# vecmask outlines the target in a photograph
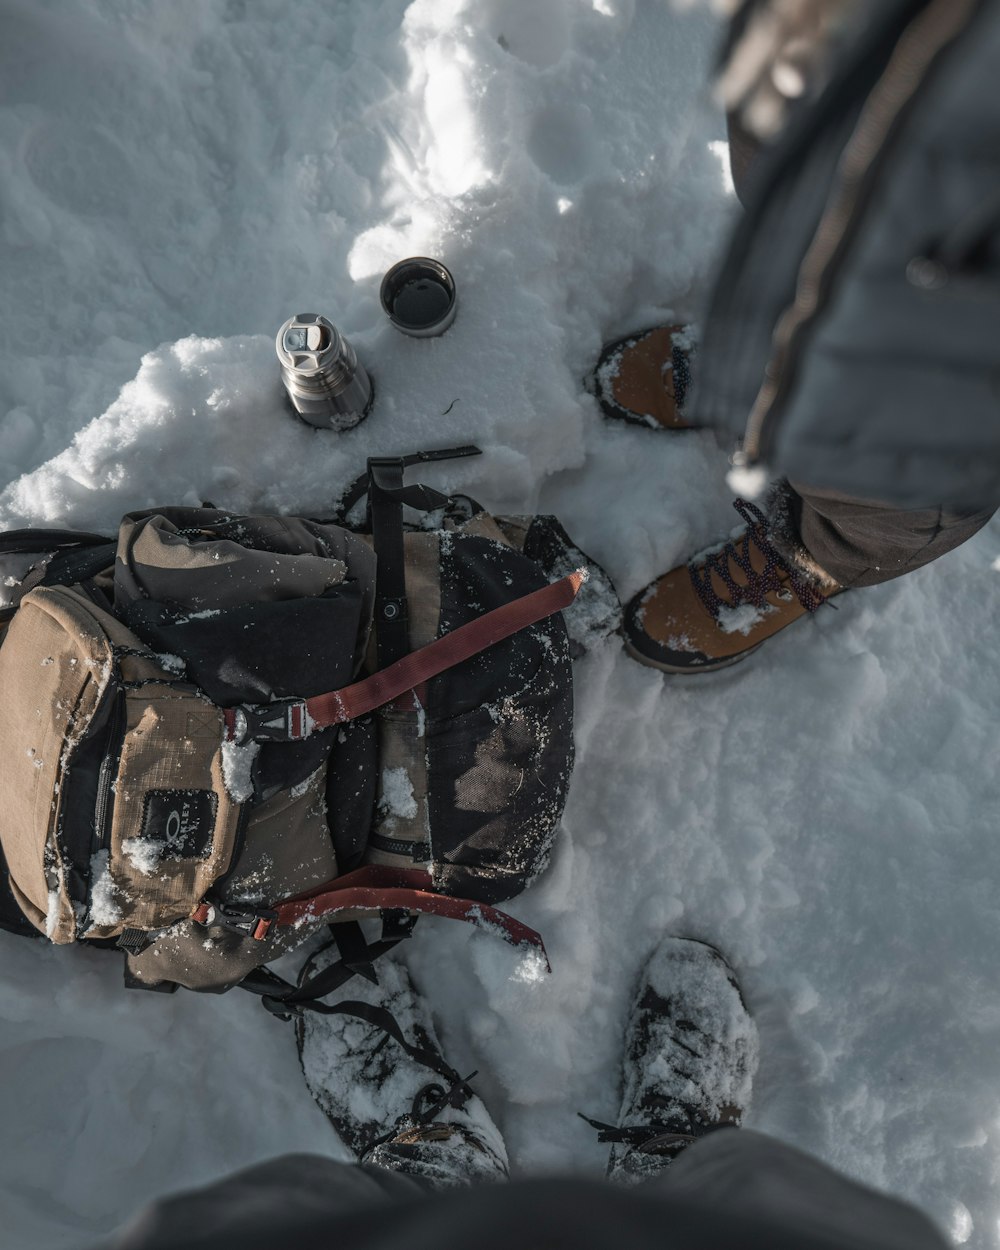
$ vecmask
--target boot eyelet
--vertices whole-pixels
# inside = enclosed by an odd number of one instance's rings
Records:
[[[784,602],[789,602],[793,600],[794,596],[793,592],[785,587],[776,591],[776,597]]]

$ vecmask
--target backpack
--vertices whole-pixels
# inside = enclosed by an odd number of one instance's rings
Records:
[[[494,906],[518,893],[545,867],[564,805],[573,761],[571,644],[563,617],[587,579],[583,557],[553,517],[493,517],[470,499],[403,483],[412,463],[480,453],[470,447],[371,460],[332,520],[234,514],[211,507],[168,507],[127,514],[115,538],[69,531],[20,531],[0,536],[8,606],[0,609],[0,751],[5,778],[0,824],[3,863],[0,923],[12,931],[123,950],[127,985],[149,989],[222,991],[236,985],[256,992],[277,1015],[298,1014],[405,937],[421,912],[483,924],[510,942],[544,948],[538,935]],[[330,922],[342,959],[305,986],[293,986],[264,967]],[[574,632],[606,633],[615,625],[618,603],[604,573],[597,574]],[[357,920],[366,914],[384,921],[380,941],[367,941]],[[404,525],[404,506],[419,516]]]

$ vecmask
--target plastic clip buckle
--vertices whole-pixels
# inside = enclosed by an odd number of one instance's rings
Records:
[[[242,745],[249,741],[276,741],[280,742],[299,741],[309,736],[311,727],[307,709],[302,701],[289,699],[262,705],[243,705],[225,710],[226,740],[236,745]]]
[[[303,1008],[297,1004],[289,1004],[278,998],[270,996],[264,996],[260,999],[264,1007],[269,1013],[282,1020],[288,1021],[303,1014]]]
[[[261,908],[253,908],[245,909],[229,904],[214,902],[205,905],[195,913],[193,919],[207,927],[219,926],[252,938],[256,941],[264,941],[272,924],[277,918],[277,912],[271,909]]]

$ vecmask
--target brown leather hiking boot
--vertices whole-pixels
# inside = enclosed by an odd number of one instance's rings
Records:
[[[622,1077],[622,1102],[615,1126],[587,1119],[599,1132],[599,1140],[611,1143],[607,1172],[608,1179],[630,1186],[661,1173],[684,1149],[709,1132],[739,1126],[748,1107],[758,1056],[758,1035],[731,967],[715,948],[696,939],[664,938],[643,972],[626,1030]]]
[[[711,671],[740,661],[787,625],[816,609],[841,588],[814,568],[807,570],[776,549],[769,520],[755,505],[739,499],[733,504],[748,525],[740,536],[707,551],[661,576],[632,599],[625,611],[622,629],[627,653],[640,662],[671,674]]]
[[[683,405],[690,378],[689,361],[691,350],[690,327],[674,325],[657,327],[628,336],[604,347],[592,380],[592,388],[606,416],[655,429],[680,430],[695,428],[683,418]]]

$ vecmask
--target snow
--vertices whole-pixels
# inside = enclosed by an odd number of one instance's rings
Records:
[[[417,814],[418,808],[411,779],[404,766],[382,769],[379,805],[388,818],[399,817],[405,819],[413,819]]]
[[[94,926],[113,926],[123,918],[119,903],[120,891],[110,872],[109,854],[107,850],[97,851],[92,857],[90,871],[91,893],[90,920]]]
[[[323,514],[372,455],[476,441],[486,454],[426,469],[429,485],[466,491],[496,511],[555,513],[626,598],[731,527],[726,455],[707,432],[667,435],[604,421],[583,383],[603,343],[655,323],[690,321],[733,204],[722,161],[723,125],[706,100],[715,25],[705,8],[623,0],[299,0],[180,0],[156,6],[118,0],[21,0],[7,6],[0,58],[0,265],[5,281],[0,389],[0,523],[111,529],[124,512],[169,503]],[[735,967],[760,1034],[761,1066],[747,1123],[916,1202],[975,1250],[1000,1245],[1000,1001],[996,988],[997,765],[995,623],[1000,615],[1000,531],[995,524],[943,561],[799,622],[745,663],[716,674],[669,679],[630,660],[612,638],[577,663],[577,768],[550,871],[509,909],[544,935],[554,972],[545,977],[487,932],[424,918],[406,956],[454,1066],[468,1073],[505,1137],[515,1175],[570,1169],[601,1175],[607,1152],[574,1113],[616,1118],[621,1041],[636,975],[664,932],[717,944]],[[120,959],[104,950],[51,948],[0,933],[0,1118],[2,1249],[57,1250],[95,1240],[150,1198],[287,1150],[343,1153],[302,1081],[292,1031],[245,995],[146,994],[122,989]],[[284,407],[272,341],[278,325],[300,309],[330,315],[376,381],[375,411],[355,430],[336,436],[300,424]],[[457,278],[459,315],[444,337],[420,342],[394,331],[377,304],[381,273],[407,254],[440,255]]]
[[[260,748],[259,743],[251,741],[243,744],[225,741],[222,745],[221,757],[223,778],[227,793],[234,802],[246,802],[253,796],[253,765]]]
[[[123,840],[121,846],[122,853],[130,862],[135,872],[144,875],[151,875],[156,872],[160,864],[164,843],[154,838],[139,837]]]

